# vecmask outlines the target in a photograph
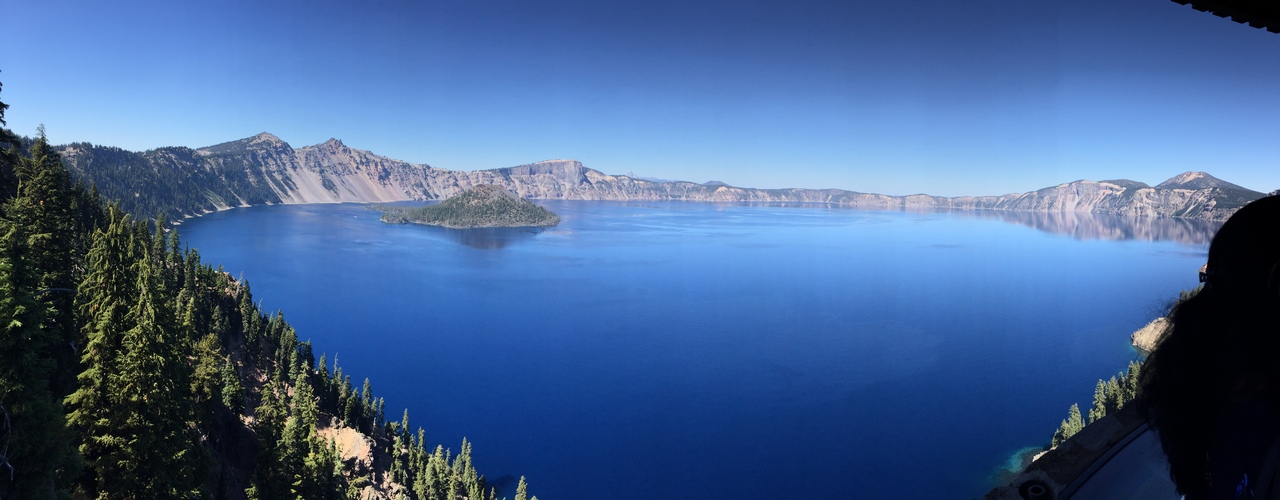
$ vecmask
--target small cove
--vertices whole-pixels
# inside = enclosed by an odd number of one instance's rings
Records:
[[[210,261],[248,279],[267,309],[281,309],[300,334],[355,377],[368,376],[395,420],[404,406],[432,441],[457,449],[463,435],[475,443],[477,467],[492,478],[524,474],[540,499],[590,498],[605,492],[616,498],[971,497],[985,492],[993,470],[1015,450],[1047,440],[1071,402],[1088,402],[1095,381],[1120,371],[1134,355],[1126,340],[1180,290],[1194,286],[1212,226],[1126,218],[857,211],[837,208],[700,204],[540,201],[563,218],[559,226],[540,232],[512,230],[476,232],[384,223],[361,205],[301,205],[232,209],[189,220],[180,227],[184,240]]]

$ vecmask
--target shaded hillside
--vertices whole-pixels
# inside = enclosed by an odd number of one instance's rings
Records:
[[[198,149],[164,148],[138,153],[80,143],[61,147],[66,165],[87,184],[96,184],[107,197],[119,200],[126,211],[136,214],[164,213],[175,218],[233,206],[279,203],[376,202],[443,199],[479,185],[493,184],[530,199],[613,200],[673,200],[719,202],[802,202],[875,209],[933,210],[938,209],[1110,213],[1134,216],[1162,216],[1223,220],[1241,206],[1263,195],[1197,172],[1182,174],[1154,187],[1131,180],[1092,181],[1080,180],[1025,193],[990,196],[941,197],[926,195],[893,196],[834,189],[760,189],[733,187],[717,182],[654,181],[625,175],[608,175],[573,160],[551,160],[513,167],[467,172],[446,170],[387,158],[367,151],[351,148],[336,139],[296,149],[271,134],[263,133],[252,137]]]
[[[379,207],[383,212],[382,221],[392,223],[413,223],[455,228],[508,227],[538,227],[553,226],[559,223],[559,217],[550,211],[495,185],[480,185],[453,196],[436,205],[414,208]]]

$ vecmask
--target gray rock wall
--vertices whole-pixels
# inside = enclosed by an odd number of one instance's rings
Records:
[[[480,184],[496,184],[525,197],[535,199],[685,201],[774,203],[820,203],[860,208],[899,210],[975,210],[1025,212],[1081,212],[1223,220],[1246,202],[1264,196],[1198,172],[1183,174],[1155,187],[1132,181],[1076,181],[1021,194],[945,198],[927,195],[892,196],[833,189],[757,189],[677,181],[657,182],[621,175],[610,175],[585,167],[576,160],[552,160],[493,170],[453,171],[387,158],[367,151],[351,148],[336,139],[296,149],[271,134],[264,133],[249,138],[195,150],[196,164],[186,165],[178,158],[166,158],[164,149],[139,153],[158,168],[202,169],[227,179],[230,171],[243,171],[241,189],[268,187],[282,203],[371,202],[443,199]],[[245,204],[245,196],[226,186],[211,186],[209,204],[194,212]],[[91,155],[69,148],[66,161],[91,161]]]

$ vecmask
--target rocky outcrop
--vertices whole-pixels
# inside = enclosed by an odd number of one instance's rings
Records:
[[[152,187],[176,199],[176,215],[189,215],[230,206],[277,203],[376,202],[443,199],[479,185],[495,184],[526,198],[585,200],[676,200],[714,202],[817,203],[870,209],[917,210],[968,210],[1107,213],[1131,216],[1165,216],[1200,219],[1223,220],[1244,204],[1263,195],[1197,172],[1182,174],[1154,187],[1130,180],[1094,181],[1080,180],[1025,193],[996,196],[941,197],[926,195],[893,196],[834,189],[756,189],[730,186],[720,182],[705,183],[648,180],[629,175],[610,175],[586,167],[576,160],[551,160],[493,170],[453,171],[393,159],[347,146],[335,138],[320,144],[295,149],[274,135],[263,133],[252,137],[199,149],[165,148],[136,154],[82,143],[64,147],[64,158],[73,171],[100,185],[131,185],[119,179],[139,173],[133,169],[140,166],[156,178],[146,182],[177,185]],[[113,162],[95,161],[105,150],[111,153]],[[189,184],[204,191],[192,195]],[[121,191],[116,198],[128,197],[129,193]]]
[[[1168,328],[1170,324],[1166,318],[1162,317],[1154,320],[1135,332],[1131,336],[1131,344],[1136,348],[1146,353],[1152,353],[1156,346]]]

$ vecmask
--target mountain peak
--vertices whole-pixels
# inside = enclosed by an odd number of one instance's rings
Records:
[[[207,155],[240,154],[247,150],[262,150],[292,152],[291,146],[280,138],[268,132],[262,132],[256,135],[237,140],[222,143],[197,149],[198,154]]]
[[[1156,188],[1175,189],[1204,189],[1213,188],[1234,189],[1247,191],[1251,191],[1246,188],[1221,180],[1205,172],[1199,171],[1189,171],[1173,177],[1157,185]]]
[[[332,148],[340,148],[345,146],[341,140],[332,137],[320,145],[325,146]]]
[[[280,143],[284,143],[284,141],[278,137],[266,131],[260,133],[249,138],[253,142],[263,142]]]

